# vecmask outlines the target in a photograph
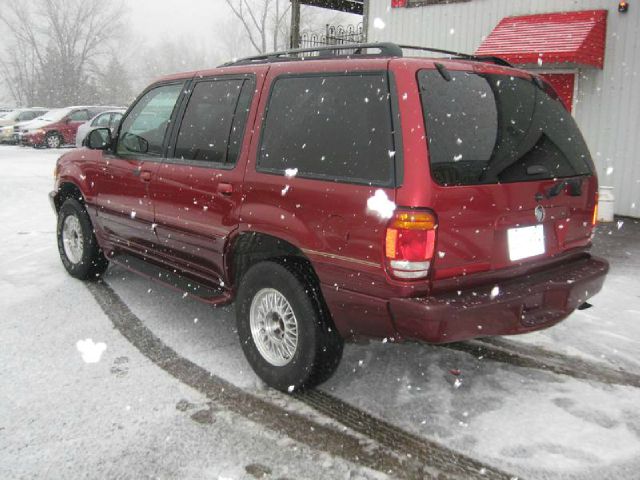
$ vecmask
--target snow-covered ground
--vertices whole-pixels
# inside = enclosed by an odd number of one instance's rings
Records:
[[[199,431],[173,408],[181,397],[196,405],[204,405],[200,394],[170,378],[132,347],[113,328],[83,284],[65,275],[56,251],[54,217],[45,196],[51,187],[53,166],[59,152],[6,147],[0,149],[1,186],[0,234],[4,241],[0,253],[0,399],[0,477],[9,464],[12,474],[42,472],[55,456],[58,474],[66,464],[88,460],[103,473],[125,472],[114,465],[149,465],[167,456],[180,465],[173,470],[150,470],[155,476],[226,476],[241,479],[250,458],[262,464],[269,455],[288,467],[273,473],[294,478],[344,478],[373,475],[337,458],[329,460],[303,446],[291,461],[273,449],[286,440],[229,415]],[[492,360],[444,347],[373,342],[368,345],[348,345],[337,373],[320,389],[381,419],[523,478],[640,478],[640,388],[590,381]],[[582,359],[599,366],[640,372],[640,229],[636,221],[626,219],[620,224],[600,227],[595,249],[612,261],[612,269],[602,292],[590,301],[595,307],[577,313],[551,329],[523,336],[503,338],[513,347],[523,344]],[[105,280],[153,333],[182,356],[247,391],[263,396],[266,391],[243,357],[234,328],[233,306],[215,309],[116,267],[110,267]],[[90,338],[107,346],[97,363],[85,363],[76,343]],[[216,453],[207,452],[204,441],[216,442]],[[237,449],[253,430],[257,439]],[[326,472],[313,471],[314,462],[328,468]],[[172,438],[173,451],[163,441],[164,435]],[[81,343],[83,352],[93,344]]]

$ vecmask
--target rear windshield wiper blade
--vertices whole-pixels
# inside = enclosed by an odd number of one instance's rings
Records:
[[[557,183],[545,192],[545,197],[548,199],[552,198],[558,195],[567,187],[569,187],[569,194],[572,196],[580,196],[582,193],[582,178],[572,178],[570,179],[565,179]]]

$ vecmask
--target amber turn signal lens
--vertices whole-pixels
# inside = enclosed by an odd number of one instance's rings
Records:
[[[395,216],[390,226],[392,228],[410,230],[431,230],[435,228],[436,224],[436,220],[433,214],[426,212],[398,212]]]

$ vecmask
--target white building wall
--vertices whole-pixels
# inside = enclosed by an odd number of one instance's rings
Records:
[[[605,61],[604,70],[584,68],[579,71],[578,90],[574,105],[574,115],[588,144],[597,167],[600,185],[613,186],[616,199],[616,214],[640,217],[640,2],[630,2],[629,12],[622,14],[617,12],[617,0],[472,0],[468,2],[405,8],[390,8],[391,0],[369,0],[368,41],[389,41],[412,45],[428,46],[470,53],[474,52],[503,17],[542,13],[577,10],[608,9]]]

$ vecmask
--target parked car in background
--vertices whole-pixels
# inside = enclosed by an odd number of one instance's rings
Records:
[[[42,107],[34,107],[32,108],[22,108],[13,110],[4,114],[0,119],[0,127],[11,126],[18,123],[32,120],[42,115],[47,112],[47,109]]]
[[[42,115],[33,119],[16,123],[17,124],[1,127],[0,128],[0,143],[7,144],[16,144],[20,143],[20,132],[28,127],[31,123],[39,120],[40,118],[48,113],[48,111]]]
[[[81,147],[86,136],[93,130],[97,128],[109,128],[114,136],[123,114],[126,112],[126,109],[122,108],[102,112],[90,119],[90,120],[79,126],[76,135],[76,146]]]
[[[23,129],[20,134],[20,142],[24,145],[29,145],[35,147],[57,148],[66,144],[75,144],[76,133],[80,125],[96,115],[107,110],[117,109],[119,107],[109,106],[74,106],[49,111],[35,122],[29,124],[27,128]]]

